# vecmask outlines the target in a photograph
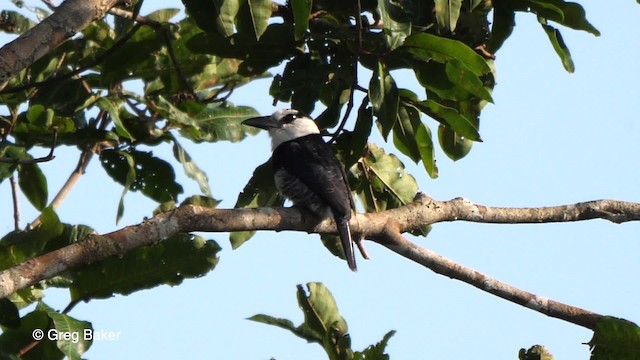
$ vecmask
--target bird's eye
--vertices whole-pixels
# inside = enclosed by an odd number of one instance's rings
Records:
[[[288,114],[283,118],[282,122],[285,123],[290,123],[294,121],[297,117],[296,114]]]

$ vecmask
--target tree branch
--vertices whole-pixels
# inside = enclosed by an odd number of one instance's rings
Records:
[[[415,262],[439,274],[464,282],[491,294],[549,316],[567,321],[594,330],[596,323],[604,316],[584,309],[561,303],[554,300],[539,296],[517,288],[446,258],[430,250],[421,247],[402,236],[397,222],[390,218],[383,233],[374,240],[398,254]]]
[[[383,244],[399,254],[430,268],[438,273],[464,281],[491,293],[545,314],[591,328],[600,315],[559,303],[512,287],[473,270],[463,267],[406,240],[400,234],[428,224],[449,221],[468,221],[490,223],[539,223],[576,221],[600,218],[617,223],[640,220],[640,204],[613,200],[599,200],[569,205],[535,208],[497,208],[477,205],[459,197],[449,201],[438,201],[419,193],[414,202],[400,208],[375,213],[359,214],[351,219],[351,228],[354,233]],[[29,260],[12,268],[0,272],[0,298],[5,297],[19,290],[68,270],[93,263],[115,255],[122,255],[135,248],[156,243],[176,234],[198,231],[211,232],[222,232],[256,230],[289,230],[313,233],[335,233],[335,225],[329,218],[319,222],[306,217],[296,208],[216,209],[187,205],[156,216],[140,224],[124,228],[105,235],[94,235],[85,240]]]
[[[71,37],[97,19],[102,17],[110,9],[122,0],[67,0],[56,8],[55,12],[13,41],[0,48],[0,88],[4,87],[9,79],[57,47],[67,39]]]

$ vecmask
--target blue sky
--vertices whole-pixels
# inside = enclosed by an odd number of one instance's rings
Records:
[[[134,358],[306,359],[326,359],[322,349],[279,329],[248,321],[247,317],[261,313],[303,321],[295,299],[295,285],[320,280],[330,288],[349,326],[353,348],[359,350],[380,340],[388,330],[398,330],[387,347],[392,359],[516,358],[518,349],[542,343],[559,359],[587,359],[590,331],[528,310],[427,270],[371,242],[366,243],[372,260],[360,260],[357,274],[323,248],[316,234],[263,232],[234,252],[230,248],[227,234],[204,234],[222,245],[220,265],[204,278],[189,280],[174,288],[164,286],[130,295],[78,304],[70,315],[91,321],[96,330],[120,332],[119,340],[95,342],[86,357],[93,359]],[[640,5],[630,0],[615,3],[582,1],[590,21],[603,33],[600,37],[567,29],[561,31],[577,65],[575,74],[567,74],[533,15],[518,15],[516,31],[497,54],[498,83],[493,96],[496,103],[484,109],[480,129],[484,143],[475,145],[467,157],[453,164],[441,151],[437,154],[440,177],[431,181],[422,167],[401,156],[409,171],[416,177],[420,190],[441,201],[460,196],[480,204],[494,206],[546,206],[605,198],[640,202],[636,144],[640,136],[638,91],[640,47],[634,39],[640,38]],[[640,322],[640,290],[637,284],[640,224],[615,224],[600,220],[566,224],[520,225],[493,225],[456,222],[435,225],[428,238],[410,238],[421,245],[477,270],[528,291],[603,314]],[[137,193],[127,194],[125,216],[118,226],[114,222],[121,187],[109,181],[96,159],[58,212],[64,222],[88,224],[100,232],[109,232],[149,217],[155,205]],[[270,157],[267,135],[263,133],[239,143],[193,144],[183,141],[194,160],[208,173],[215,198],[224,199],[220,207],[231,207],[255,167]],[[76,165],[78,153],[73,149],[60,149],[54,162],[43,164],[53,195]],[[251,105],[266,115],[272,112],[267,80],[237,90],[230,100],[240,105]],[[51,291],[45,300],[57,310],[65,307],[69,297],[62,291]],[[0,207],[3,234],[12,228],[10,205]],[[407,74],[394,74],[399,85],[422,93]],[[187,195],[199,193],[197,186],[179,173]],[[24,221],[36,215],[23,198]],[[155,151],[157,156],[171,157],[169,147]],[[7,182],[0,184],[0,194],[9,199]],[[434,130],[436,122],[424,119]],[[369,82],[363,74],[361,84]]]

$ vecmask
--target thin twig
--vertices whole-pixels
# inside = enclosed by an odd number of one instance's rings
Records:
[[[345,113],[338,127],[329,141],[329,143],[335,142],[340,134],[343,130],[353,108],[354,98],[354,90],[358,85],[358,73],[359,55],[362,51],[362,32],[361,5],[360,0],[356,0],[355,3],[356,7],[355,11],[355,15],[357,38],[357,51],[354,56],[352,65],[353,69],[353,76],[352,83],[349,90],[350,92]]]
[[[53,127],[52,141],[49,154],[47,156],[33,159],[29,159],[11,158],[0,157],[0,163],[19,164],[32,164],[46,162],[53,160],[55,158],[54,154],[54,150],[57,144],[58,131],[58,127]]]
[[[186,77],[177,59],[174,49],[171,37],[167,26],[163,25],[160,29],[160,31],[163,36],[168,53],[179,79],[183,86],[195,100],[197,97],[192,86]]]
[[[13,205],[14,217],[14,230],[16,231],[20,230],[20,211],[18,193],[18,185],[16,181],[14,176],[12,175],[10,178],[10,184],[11,188]]]
[[[85,173],[88,165],[93,156],[93,151],[92,146],[86,145],[84,149],[81,153],[77,165],[49,205],[54,209],[58,208],[78,181]],[[103,109],[98,116],[100,120],[99,128],[103,131],[108,121],[106,116],[108,113]],[[28,228],[32,229],[39,225],[41,220],[39,215],[34,221],[29,224]]]

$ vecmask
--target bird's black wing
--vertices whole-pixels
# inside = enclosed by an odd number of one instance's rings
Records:
[[[351,209],[355,209],[352,196],[343,167],[329,146],[323,140],[319,134],[312,134],[282,143],[274,151],[274,169],[282,168],[302,181],[306,186],[331,207],[334,212],[338,212],[344,218],[348,220],[351,216]]]

